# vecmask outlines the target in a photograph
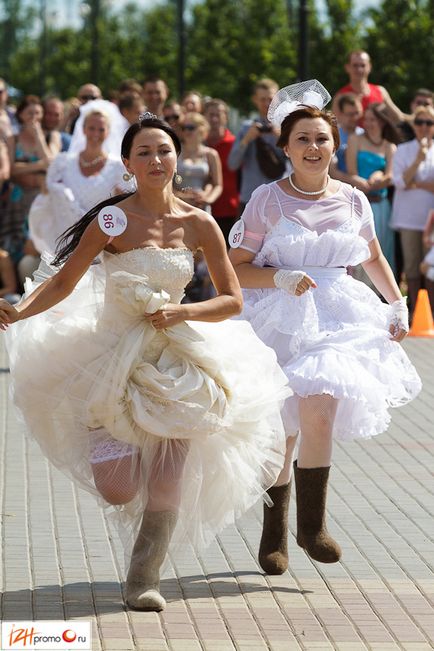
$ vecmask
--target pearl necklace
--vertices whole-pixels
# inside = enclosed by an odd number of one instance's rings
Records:
[[[325,187],[318,191],[306,191],[302,190],[295,185],[292,179],[292,173],[288,178],[290,184],[294,190],[301,194],[312,196],[319,195],[321,194],[327,189],[330,178],[331,177],[327,176],[327,182],[325,186]]]
[[[106,156],[103,154],[96,157],[96,158],[91,161],[85,161],[80,155],[80,163],[83,168],[88,168],[98,164],[106,159]]]

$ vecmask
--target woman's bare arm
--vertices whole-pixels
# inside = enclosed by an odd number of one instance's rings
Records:
[[[223,182],[221,161],[217,152],[209,147],[207,154],[207,158],[209,163],[210,173],[210,182],[204,189],[204,201],[210,204],[214,203],[219,197],[223,190]]]
[[[95,219],[86,229],[76,249],[61,269],[54,275],[43,283],[15,309],[4,301],[0,302],[0,323],[4,326],[40,313],[52,307],[64,299],[71,293],[94,259],[102,250],[109,239],[107,235],[102,232]]]
[[[377,238],[375,238],[369,243],[370,257],[366,262],[362,263],[362,266],[375,286],[389,304],[401,298],[402,296],[391,269],[382,251]]]
[[[276,268],[264,268],[251,264],[256,255],[242,248],[236,248],[229,251],[229,256],[242,288],[275,288],[274,280],[274,276],[276,272]]]

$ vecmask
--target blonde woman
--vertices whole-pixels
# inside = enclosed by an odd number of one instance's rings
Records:
[[[182,138],[182,148],[178,163],[178,174],[183,178],[179,185],[178,195],[190,204],[203,209],[210,213],[212,212],[212,205],[221,194],[223,189],[223,184],[221,164],[218,154],[214,149],[208,147],[203,144],[209,134],[209,125],[206,119],[198,112],[190,112],[185,115],[181,128]]]
[[[83,122],[83,131],[85,138],[84,148],[78,153],[65,152],[57,156],[48,169],[47,178],[47,186],[49,193],[49,205],[47,210],[45,197],[41,195],[31,210],[30,219],[30,237],[40,253],[47,251],[52,254],[56,246],[56,241],[60,234],[74,223],[93,206],[113,194],[126,185],[123,177],[126,171],[120,157],[104,152],[104,144],[110,132],[110,122],[108,116],[99,109],[88,112]]]

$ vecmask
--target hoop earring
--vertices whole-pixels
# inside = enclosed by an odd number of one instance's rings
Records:
[[[175,184],[180,185],[182,184],[183,179],[181,175],[175,172],[174,179]]]
[[[130,181],[133,178],[134,174],[132,173],[126,173],[128,172],[124,173],[122,179],[126,182]]]

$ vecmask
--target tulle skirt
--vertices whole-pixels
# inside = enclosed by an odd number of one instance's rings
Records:
[[[388,330],[390,321],[390,307],[382,302],[370,288],[346,274],[345,269],[325,269],[310,272],[319,286],[300,296],[291,296],[282,290],[265,289],[244,291],[245,306],[242,318],[249,320],[258,336],[269,346],[275,350],[280,364],[287,377],[294,395],[286,401],[283,412],[286,431],[295,433],[300,429],[299,398],[326,393],[339,401],[333,429],[334,437],[343,440],[372,437],[386,430],[390,422],[390,408],[401,406],[416,397],[422,387],[419,376],[399,343],[391,341]]]
[[[144,509],[173,510],[179,515],[172,548],[186,539],[197,545],[207,545],[217,532],[243,514],[273,485],[282,467],[285,453],[285,436],[279,409],[291,393],[273,352],[257,338],[248,322],[183,323],[158,332],[139,315],[159,308],[164,298],[127,271],[118,273],[115,302],[106,284],[103,264],[92,266],[69,297],[46,312],[13,325],[6,332],[11,371],[11,394],[30,436],[36,440],[46,456],[60,469],[100,498],[101,504],[113,510],[128,552]],[[41,270],[36,281],[25,288],[30,292],[45,276]]]

